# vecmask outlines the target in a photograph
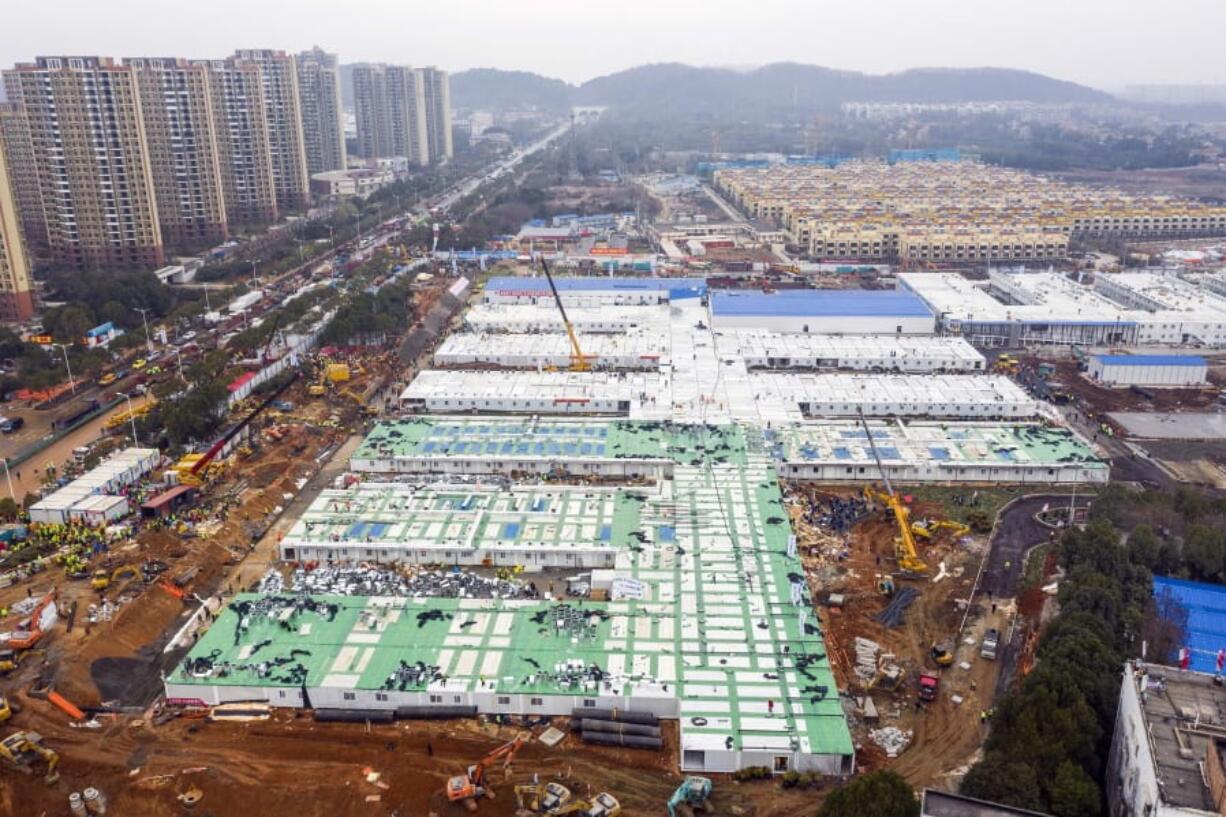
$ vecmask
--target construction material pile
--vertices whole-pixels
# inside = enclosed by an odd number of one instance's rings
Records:
[[[873,730],[869,734],[872,741],[883,749],[889,757],[896,757],[906,749],[912,738],[912,733],[903,731],[895,727],[885,727]]]
[[[320,595],[503,599],[535,598],[538,592],[533,584],[493,577],[488,577],[465,571],[420,570],[408,573],[389,568],[374,566],[354,567],[319,567],[312,570],[298,567],[288,582],[274,569],[264,576],[259,585],[260,593],[278,593],[287,592]]]
[[[854,641],[855,657],[855,663],[854,672],[861,681],[868,683],[874,678],[877,672],[878,658],[881,648],[879,644],[872,640],[860,637],[856,637]]]
[[[902,625],[906,611],[919,596],[919,591],[911,587],[904,587],[899,589],[889,604],[873,619],[889,628],[896,628]]]

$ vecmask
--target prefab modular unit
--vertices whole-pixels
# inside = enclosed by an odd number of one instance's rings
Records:
[[[1133,385],[1163,387],[1193,387],[1207,385],[1207,362],[1203,357],[1187,355],[1098,355],[1090,358],[1088,369],[1090,375],[1096,380],[1109,385]]]

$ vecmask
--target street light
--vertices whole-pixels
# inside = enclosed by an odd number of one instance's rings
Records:
[[[134,310],[140,312],[142,316],[142,320],[146,334],[147,344],[147,353],[152,354],[153,350],[153,346],[147,320],[147,313],[148,309],[144,308],[134,307]]]
[[[17,502],[16,498],[10,470],[7,462],[7,458],[0,458],[0,462],[3,462],[5,472],[10,496],[15,503]]]
[[[177,345],[174,349],[176,358],[178,370],[180,378],[186,382],[186,379],[183,373],[183,369],[182,364],[180,351]]]
[[[129,417],[131,424],[134,446],[138,445],[137,432],[134,409],[130,395],[124,391],[123,396],[127,402]]]
[[[257,265],[260,259],[253,259],[248,262],[251,264],[252,270],[253,285],[255,289],[259,289],[259,279]]]
[[[70,386],[70,392],[75,396],[75,385],[69,362],[68,351],[67,353],[68,345],[56,343],[52,345],[60,348],[63,353]]]

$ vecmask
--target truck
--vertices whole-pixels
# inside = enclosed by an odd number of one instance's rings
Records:
[[[980,657],[990,660],[996,660],[999,640],[999,631],[995,628],[989,628],[981,642]]]
[[[924,672],[919,675],[918,682],[918,696],[921,701],[928,702],[932,702],[936,700],[940,681],[939,674]]]

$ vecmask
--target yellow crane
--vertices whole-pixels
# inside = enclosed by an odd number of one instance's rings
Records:
[[[865,496],[883,502],[894,518],[899,534],[894,541],[896,555],[900,569],[909,573],[921,574],[927,572],[927,566],[919,557],[910,520],[910,511],[895,492],[882,463],[872,432],[862,411],[859,416],[867,437],[870,449],[886,489],[885,494],[870,487],[865,487]]]
[[[560,313],[572,349],[569,369],[573,371],[584,372],[591,370],[591,365],[588,359],[581,350],[575,329],[568,317],[557,289],[544,257],[542,255],[541,263],[553,296]]]

